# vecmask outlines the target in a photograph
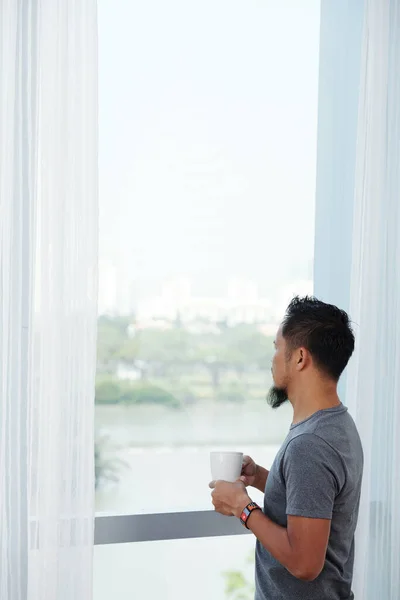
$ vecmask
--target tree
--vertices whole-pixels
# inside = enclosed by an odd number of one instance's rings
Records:
[[[265,371],[272,359],[273,353],[273,343],[271,338],[265,336],[255,325],[244,325],[232,327],[223,327],[218,334],[207,334],[199,336],[195,348],[197,362],[205,366],[209,370],[214,393],[218,393],[220,386],[222,373],[227,370],[233,370],[241,380],[246,372],[253,370]]]
[[[144,375],[153,374],[160,376],[164,376],[170,371],[173,366],[178,365],[186,364],[190,361],[191,349],[194,342],[190,333],[181,328],[177,329],[170,329],[164,330],[150,329],[138,331],[133,339],[129,340],[122,344],[118,355],[121,360],[129,364],[137,365],[142,370]]]
[[[121,397],[123,393],[122,388],[121,382],[109,376],[103,376],[97,378],[96,383],[95,394],[95,398],[96,404],[117,404],[121,401]]]
[[[257,325],[243,324],[232,326],[225,322],[202,327],[198,324],[198,329],[188,329],[179,318],[169,323],[167,329],[135,329],[132,319],[117,317],[100,317],[98,332],[98,373],[115,375],[122,362],[136,372],[142,381],[155,382],[162,388],[176,390],[182,383],[182,375],[188,375],[196,380],[202,380],[202,373],[207,369],[213,394],[205,393],[221,400],[232,395],[228,389],[232,383],[232,373],[240,381],[240,391],[236,385],[235,398],[238,402],[240,397],[246,397],[249,391],[250,373],[260,372],[259,388],[263,385],[273,353],[272,338],[265,336]],[[110,388],[98,389],[98,401],[103,401],[103,392],[108,398],[117,391],[114,384],[114,390]]]
[[[95,441],[94,457],[95,467],[95,489],[97,489],[103,484],[111,482],[115,483],[119,481],[119,474],[122,468],[127,466],[124,462],[112,455],[108,439],[104,437],[97,437]]]
[[[96,381],[96,385],[95,400],[97,404],[155,404],[167,406],[171,408],[179,408],[181,404],[180,400],[173,394],[161,387],[148,382],[139,381],[133,382],[118,379],[112,376],[106,375],[100,375]]]
[[[229,349],[228,353],[229,361],[232,366],[237,372],[239,376],[246,370],[252,367],[263,370],[267,367],[272,358],[274,352],[273,345],[273,339],[264,335],[255,325],[238,325],[227,330],[224,335],[224,345]]]
[[[97,358],[99,370],[112,372],[114,368],[115,364],[118,360],[121,347],[129,340],[128,329],[132,319],[125,317],[113,317],[101,316],[98,320],[97,353]]]
[[[225,598],[228,600],[253,600],[255,592],[254,584],[248,580],[242,572],[235,570],[234,570],[223,573],[225,580]],[[247,563],[253,565],[254,563],[254,551],[252,551],[247,559]]]
[[[245,576],[241,572],[237,571],[230,571],[225,574],[225,596],[227,600],[254,600],[254,586],[249,583]]]

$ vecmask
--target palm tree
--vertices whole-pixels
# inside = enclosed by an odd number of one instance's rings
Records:
[[[98,489],[102,485],[110,482],[117,483],[119,480],[119,475],[121,468],[126,466],[125,463],[115,456],[110,456],[110,446],[108,438],[103,436],[96,438],[95,443],[94,455],[95,463],[95,489]]]

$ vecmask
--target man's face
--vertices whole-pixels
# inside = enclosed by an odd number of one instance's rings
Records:
[[[289,369],[290,363],[288,359],[288,355],[285,340],[282,335],[282,327],[280,326],[278,330],[274,344],[275,346],[275,351],[272,362],[272,368],[273,386],[268,393],[267,400],[272,408],[277,408],[288,400],[287,392],[289,379]]]

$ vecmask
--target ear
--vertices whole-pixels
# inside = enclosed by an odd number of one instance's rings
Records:
[[[305,368],[310,364],[311,358],[309,351],[305,348],[301,347],[297,350],[296,355],[296,370],[299,371],[303,370]]]

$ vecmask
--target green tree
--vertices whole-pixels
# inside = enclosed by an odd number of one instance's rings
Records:
[[[151,329],[138,331],[134,337],[121,345],[118,355],[123,362],[134,365],[141,370],[143,376],[153,375],[164,376],[168,374],[173,366],[189,364],[193,345],[195,341],[189,333],[183,329],[175,329],[161,330]]]
[[[243,379],[245,373],[253,370],[266,371],[272,359],[273,353],[273,339],[265,336],[255,325],[239,325],[234,327],[223,326],[218,334],[200,335],[193,349],[198,363],[204,365],[209,371],[214,393],[218,395],[223,372],[229,370],[234,371],[239,379]]]
[[[108,376],[98,376],[96,381],[95,396],[95,400],[97,404],[118,404],[121,400],[122,395],[123,397],[123,388],[122,383],[118,380],[112,377]]]
[[[241,572],[237,571],[230,571],[225,574],[225,596],[227,600],[254,600],[254,586],[249,583],[245,576]]]
[[[239,376],[245,371],[251,368],[265,370],[271,362],[274,351],[273,344],[273,338],[265,336],[255,325],[238,325],[229,329],[225,330],[223,342],[224,346],[228,349],[227,356],[229,363],[237,372]]]
[[[97,404],[157,404],[167,406],[171,408],[179,408],[181,404],[180,400],[173,394],[161,387],[148,382],[139,381],[133,382],[118,379],[109,375],[99,375],[96,382],[95,400]]]
[[[110,443],[106,437],[96,437],[94,451],[95,473],[95,489],[98,489],[102,485],[106,483],[113,482],[115,483],[119,481],[119,475],[123,467],[127,467],[125,463],[112,454]]]
[[[249,581],[243,573],[237,570],[234,570],[223,573],[225,581],[225,596],[226,600],[254,600],[255,588],[253,583]],[[253,550],[247,559],[247,563],[253,565],[255,561],[254,558],[254,552]]]
[[[272,338],[264,335],[258,326],[245,324],[230,326],[227,322],[215,323],[203,323],[209,329],[212,324],[214,331],[204,329],[197,332],[189,331],[179,317],[170,323],[168,329],[135,329],[133,318],[109,317],[100,317],[98,333],[98,373],[114,375],[121,363],[135,370],[142,381],[155,382],[162,388],[170,391],[186,385],[181,376],[186,375],[196,381],[202,381],[202,373],[207,369],[212,393],[206,391],[207,384],[201,383],[200,387],[194,386],[192,398],[198,394],[223,400],[224,396],[228,399],[240,400],[249,393],[249,380],[253,381],[253,389],[258,386],[258,390],[262,390],[273,352]],[[97,398],[99,402],[106,402],[114,393],[115,399],[121,395],[114,382],[97,389]],[[232,373],[236,376],[240,383],[236,390],[227,390],[232,383]],[[254,380],[254,375],[257,371],[261,375],[257,384]],[[261,392],[257,391],[257,397],[261,397]]]
[[[118,361],[121,348],[129,339],[128,330],[133,319],[126,317],[115,317],[101,316],[98,320],[97,347],[97,353],[98,369],[104,371],[112,371],[115,367],[116,362]]]
[[[149,383],[137,382],[126,387],[121,401],[128,404],[157,404],[167,406],[171,408],[179,408],[181,404],[177,397],[168,391],[156,385]]]

